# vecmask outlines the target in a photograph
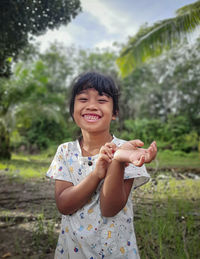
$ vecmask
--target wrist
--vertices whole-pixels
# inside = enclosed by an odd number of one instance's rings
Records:
[[[105,176],[105,172],[102,172],[102,174],[99,170],[95,169],[91,172],[91,176],[93,177],[94,181],[100,182]]]
[[[127,162],[121,161],[118,157],[114,157],[112,161],[112,164],[114,164],[118,167],[123,169],[124,168],[126,167]]]
[[[119,148],[114,154],[113,159],[114,160],[115,160],[121,163],[125,163],[129,162],[128,159],[129,158],[127,150],[123,150]]]

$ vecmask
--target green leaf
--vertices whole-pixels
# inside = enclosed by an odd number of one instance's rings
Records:
[[[122,76],[128,75],[131,71],[137,67],[141,66],[143,63],[147,62],[152,58],[156,57],[160,55],[165,51],[167,51],[179,43],[184,39],[185,40],[187,34],[195,30],[200,24],[200,1],[195,3],[188,6],[185,6],[177,11],[177,16],[173,18],[164,20],[156,23],[150,27],[142,27],[136,35],[130,39],[127,45],[121,52],[120,56],[117,60],[117,65],[119,66]]]
[[[11,63],[13,59],[12,57],[9,57],[5,60],[10,63]]]

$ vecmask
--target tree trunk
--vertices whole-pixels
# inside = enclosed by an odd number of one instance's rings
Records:
[[[10,143],[10,138],[9,133],[6,129],[3,123],[0,120],[0,159],[9,159],[11,158]]]

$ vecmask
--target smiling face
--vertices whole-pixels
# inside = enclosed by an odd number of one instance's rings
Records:
[[[110,128],[110,124],[111,120],[115,119],[115,116],[113,114],[113,102],[112,98],[105,94],[101,95],[93,88],[89,88],[87,89],[82,91],[78,94],[76,95],[74,105],[74,111],[73,116],[74,120],[76,123],[81,129],[83,131],[94,133],[108,133]]]

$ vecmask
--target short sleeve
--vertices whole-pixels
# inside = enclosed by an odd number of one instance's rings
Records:
[[[68,153],[68,146],[67,144],[63,144],[59,146],[51,164],[46,174],[46,176],[52,179],[62,180],[72,182],[72,179],[67,165]]]
[[[125,179],[127,179],[134,178],[133,187],[135,189],[140,186],[148,182],[150,178],[150,176],[147,171],[145,166],[138,167],[132,164],[128,164],[130,165],[125,168],[124,180]]]

